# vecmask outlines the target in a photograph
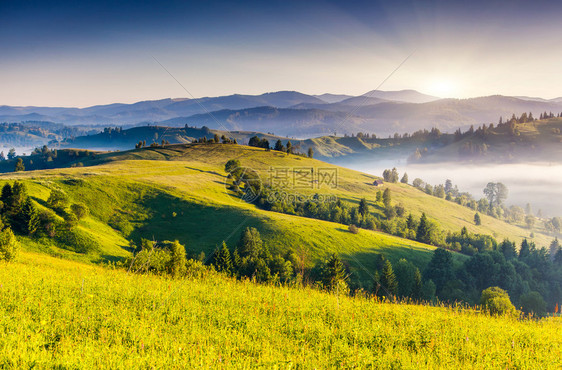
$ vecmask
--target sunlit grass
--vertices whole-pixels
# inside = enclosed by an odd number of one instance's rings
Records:
[[[30,367],[103,368],[286,367],[326,368],[331,367],[422,368],[559,368],[562,364],[561,319],[546,319],[539,321],[521,321],[505,317],[493,318],[472,310],[439,308],[402,304],[377,303],[371,299],[336,296],[305,288],[274,287],[236,281],[213,274],[199,280],[173,280],[152,276],[128,275],[125,271],[108,269],[24,252],[15,263],[0,265],[0,367],[26,368]]]

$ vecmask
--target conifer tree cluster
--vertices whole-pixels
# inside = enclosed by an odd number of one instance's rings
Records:
[[[294,265],[295,257],[288,255],[272,254],[267,246],[262,240],[259,231],[253,227],[249,227],[244,230],[236,247],[232,252],[224,241],[220,247],[215,250],[210,262],[217,271],[239,278],[249,278],[257,282],[270,282],[275,281],[285,283],[294,278]]]

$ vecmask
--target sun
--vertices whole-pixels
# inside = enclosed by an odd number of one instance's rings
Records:
[[[436,78],[429,81],[427,90],[430,94],[435,95],[439,97],[446,98],[453,97],[457,89],[457,84],[453,80],[446,78]]]

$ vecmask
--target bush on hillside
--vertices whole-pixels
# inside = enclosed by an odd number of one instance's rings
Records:
[[[1,231],[0,232],[0,261],[4,260],[6,261],[10,261],[14,260],[17,255],[19,248],[19,244],[14,235],[11,229],[8,227]]]
[[[60,213],[64,212],[65,208],[69,205],[69,199],[65,192],[60,189],[53,189],[47,201],[47,205],[51,208]]]
[[[144,248],[133,257],[124,262],[125,267],[131,272],[138,273],[146,273],[148,272],[161,275],[167,272],[170,265],[171,257],[169,251],[161,248],[157,248],[152,245],[151,247]]]
[[[514,315],[518,312],[511,302],[508,293],[504,290],[498,287],[491,287],[482,291],[481,300],[481,304],[483,308],[492,315]]]
[[[72,204],[71,206],[71,210],[78,220],[80,220],[87,216],[89,212],[88,208],[83,204]]]
[[[56,230],[55,238],[57,242],[61,244],[64,249],[70,250],[79,253],[84,254],[89,253],[96,252],[100,250],[100,246],[92,239],[91,235],[76,228],[71,230],[67,228],[60,228]]]
[[[169,264],[168,271],[171,276],[175,278],[179,278],[185,276],[186,270],[186,261],[187,263],[186,255],[186,251],[184,246],[180,244],[178,240],[175,240],[170,247],[170,259]]]

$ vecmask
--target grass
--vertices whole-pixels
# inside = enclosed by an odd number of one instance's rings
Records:
[[[308,196],[316,192],[335,195],[344,200],[356,203],[365,196],[373,212],[381,212],[381,205],[374,202],[378,189],[371,185],[375,177],[308,158],[255,148],[233,145],[171,145],[164,148],[149,148],[124,152],[99,154],[92,163],[85,162],[86,167],[57,169],[5,174],[0,177],[0,184],[15,179],[25,180],[33,197],[41,204],[45,203],[51,188],[59,187],[66,191],[74,202],[84,202],[90,209],[91,216],[79,223],[78,231],[92,241],[87,253],[71,253],[61,249],[61,245],[49,239],[36,242],[22,238],[25,249],[90,261],[119,258],[128,255],[127,247],[129,238],[138,242],[141,237],[159,241],[179,239],[194,256],[204,251],[208,257],[223,240],[231,247],[235,245],[244,228],[250,226],[258,228],[267,244],[279,251],[294,250],[309,266],[332,253],[337,253],[358,272],[364,282],[370,283],[370,275],[374,269],[375,253],[383,253],[394,262],[401,258],[409,259],[423,270],[430,258],[433,247],[372,231],[362,230],[356,235],[349,232],[344,225],[260,210],[253,205],[242,202],[225,188],[224,165],[228,159],[238,158],[242,164],[258,171],[266,182],[271,167],[286,167],[338,168],[338,183],[335,189],[323,186],[318,189],[293,189]],[[519,241],[527,234],[526,230],[483,215],[483,226],[474,226],[473,221],[474,212],[464,207],[425,194],[410,186],[399,184],[384,184],[392,190],[394,203],[400,202],[417,216],[425,212],[447,230],[458,231],[465,225],[472,232],[494,234],[498,239],[507,238]],[[551,238],[537,233],[536,240],[540,246],[548,245]]]
[[[256,148],[227,145],[192,145],[188,146],[171,146],[166,149],[151,149],[114,154],[103,160],[144,159],[160,158],[169,161],[184,161],[193,163],[192,168],[199,168],[209,174],[215,173],[220,176],[206,178],[212,181],[224,182],[222,175],[224,164],[229,158],[239,158],[243,166],[248,166],[259,172],[264,180],[270,176],[268,172],[271,167],[291,167],[338,168],[338,185],[336,189],[323,188],[310,191],[298,188],[299,193],[310,194],[317,192],[328,194],[334,194],[344,200],[357,203],[363,196],[368,200],[373,210],[382,214],[382,208],[375,204],[376,191],[389,187],[392,191],[394,203],[402,203],[408,211],[419,217],[423,211],[430,217],[438,221],[446,230],[459,231],[463,226],[472,232],[493,235],[499,239],[508,238],[519,243],[529,236],[529,230],[520,225],[509,224],[489,216],[482,215],[482,226],[476,226],[473,220],[475,211],[465,207],[428,195],[409,185],[386,183],[383,187],[375,188],[371,184],[377,177],[310,159],[296,156],[290,156],[274,151],[269,152]],[[535,230],[535,242],[540,246],[549,246],[553,236],[547,235],[540,230]],[[197,191],[210,187],[204,181],[197,181]],[[224,197],[215,197],[216,202]],[[219,192],[224,192],[223,188],[218,188]]]
[[[227,367],[308,368],[363,367],[416,369],[421,368],[522,368],[553,369],[562,367],[562,323],[559,318],[520,321],[507,317],[490,317],[470,309],[433,307],[420,305],[379,303],[371,299],[332,295],[310,289],[268,286],[236,281],[212,273],[200,279],[170,280],[154,276],[131,275],[122,270],[115,270],[25,252],[12,264],[0,263],[0,368],[162,368]]]

